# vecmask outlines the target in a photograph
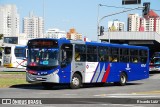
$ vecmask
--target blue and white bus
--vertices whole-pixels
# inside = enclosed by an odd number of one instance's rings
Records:
[[[27,61],[26,56],[27,58],[26,54],[27,56],[27,46],[13,45],[9,46],[5,46],[4,48],[3,61],[4,68],[5,67],[12,68],[24,68],[26,67],[23,67],[27,65]]]
[[[104,83],[113,82],[122,86],[126,84],[126,82],[144,79],[149,78],[149,50],[147,47],[137,46],[123,45],[93,42],[73,41],[74,40],[58,39],[41,38],[37,39],[33,39],[28,41],[28,54],[27,65],[26,80],[31,83],[41,83],[46,88],[50,88],[54,85],[51,83],[69,83],[71,88],[75,89],[81,87],[85,83]]]

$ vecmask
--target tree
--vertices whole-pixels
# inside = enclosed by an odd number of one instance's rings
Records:
[[[0,34],[0,40],[3,39],[3,34]],[[2,46],[0,46],[0,53],[2,50]]]

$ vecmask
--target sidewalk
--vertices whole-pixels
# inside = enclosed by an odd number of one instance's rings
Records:
[[[19,71],[25,72],[26,70],[22,68],[10,68],[0,67],[0,71],[16,71],[14,72]]]

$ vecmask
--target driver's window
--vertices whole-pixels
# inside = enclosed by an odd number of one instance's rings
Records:
[[[73,45],[71,44],[63,44],[61,47],[61,60],[62,64],[66,64],[66,65],[70,63],[71,63],[73,54]]]

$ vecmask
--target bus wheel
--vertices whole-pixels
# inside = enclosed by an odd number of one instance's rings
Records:
[[[120,75],[120,81],[119,82],[115,82],[116,85],[118,85],[122,86],[126,85],[127,80],[127,76],[123,71]]]
[[[52,89],[53,85],[52,83],[47,83],[43,82],[42,85],[44,88],[45,89]]]
[[[120,76],[120,80],[119,84],[122,86],[126,85],[127,79],[127,77],[125,73],[123,71]]]
[[[82,79],[80,75],[78,74],[74,74],[72,78],[72,80],[70,84],[70,87],[73,89],[77,89],[81,87],[82,83]]]

